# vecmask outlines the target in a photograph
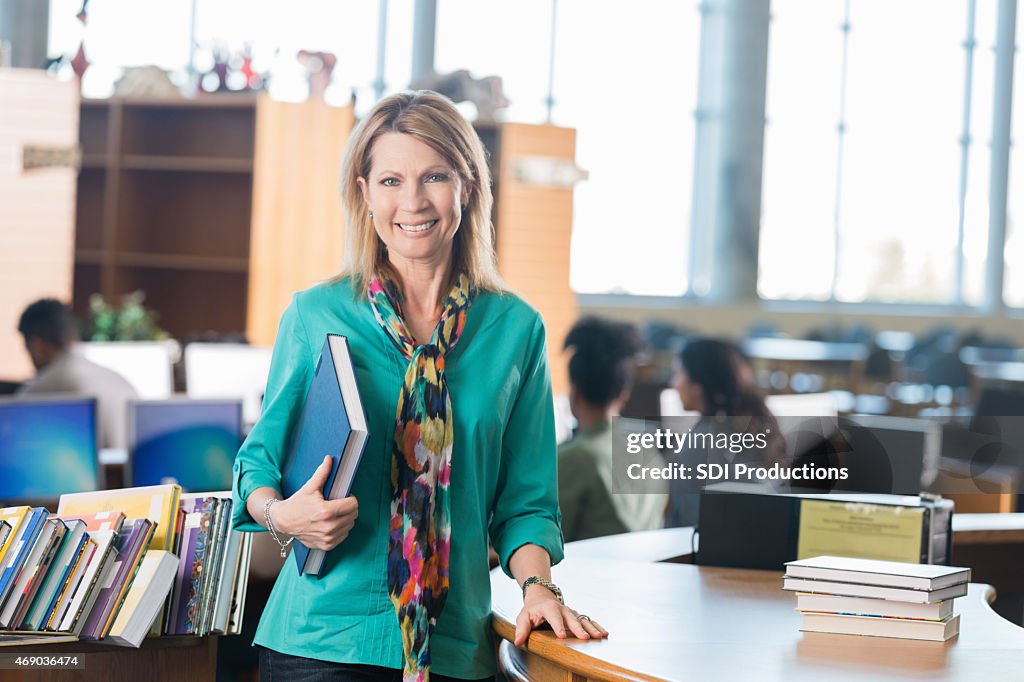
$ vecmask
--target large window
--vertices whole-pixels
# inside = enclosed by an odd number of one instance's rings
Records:
[[[774,3],[769,62],[759,292],[763,298],[929,303],[978,303],[982,297],[988,228],[987,196],[993,85],[994,2],[934,2],[922,0],[881,3],[864,0],[780,0]]]
[[[1004,284],[1003,293],[1007,306],[1024,307],[1024,147],[1024,82],[1024,50],[1020,49],[1024,36],[1024,8],[1018,3],[1017,12],[1016,43],[1018,47],[1015,58],[1011,137],[1012,143],[1010,161],[1004,261]]]
[[[576,185],[570,282],[576,292],[681,295],[687,291],[696,99],[701,18],[696,1],[638,0],[627,6],[583,0],[559,0],[552,28],[552,2],[535,0],[513,4],[481,3],[474,0],[439,0],[436,67],[442,71],[467,69],[477,77],[500,74],[511,105],[505,113],[507,120],[541,123],[547,119],[547,98],[554,67],[552,123],[577,129],[576,162],[589,173],[589,179]],[[551,44],[554,31],[553,64]]]
[[[572,0],[559,1],[556,42],[555,122],[577,128],[577,162],[590,173],[590,179],[576,185],[571,270],[571,286],[580,293],[621,293],[655,295],[682,295],[689,290],[688,268],[701,27],[699,3],[637,0],[628,5]]]

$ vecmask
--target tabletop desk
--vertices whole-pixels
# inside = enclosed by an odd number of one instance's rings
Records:
[[[961,634],[945,643],[801,632],[794,593],[781,591],[781,572],[569,557],[553,569],[553,580],[562,587],[571,606],[596,618],[611,634],[603,641],[560,640],[549,630],[532,632],[524,650],[512,646],[515,619],[523,602],[518,586],[498,571],[492,575],[493,627],[503,640],[499,648],[500,669],[512,680],[583,682],[619,680],[734,680],[803,682],[845,682],[901,679],[956,680],[1019,680],[1024,670],[1024,630],[999,617],[987,605],[993,591],[988,585],[972,583],[968,595],[956,601],[961,618]]]

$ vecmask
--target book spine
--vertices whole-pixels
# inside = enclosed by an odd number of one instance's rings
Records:
[[[88,613],[87,604],[91,607],[98,595],[100,587],[105,581],[105,575],[108,569],[112,568],[117,555],[112,540],[106,540],[102,552],[98,557],[94,554],[95,568],[90,575],[87,567],[87,572],[75,593],[65,618],[60,627],[60,631],[73,631],[77,636],[85,624],[85,617]]]
[[[96,542],[86,534],[84,542],[74,562],[68,578],[60,589],[55,605],[46,619],[43,629],[47,631],[57,631],[63,621],[74,595],[80,584],[97,547]]]
[[[132,560],[130,566],[130,572],[122,583],[114,601],[114,605],[110,612],[102,629],[100,637],[106,637],[121,608],[141,565],[156,529],[156,523],[146,521],[148,527],[144,535],[139,541],[139,545],[132,550]]]
[[[70,575],[83,544],[87,539],[83,530],[72,531],[70,527],[46,582],[40,590],[26,620],[29,630],[41,630],[45,626],[50,614],[56,605],[60,594]]]
[[[34,574],[28,582],[24,597],[19,607],[15,612],[11,627],[18,628],[23,622],[39,590],[43,584],[62,545],[67,529],[59,520],[53,519],[57,525],[48,547]]]

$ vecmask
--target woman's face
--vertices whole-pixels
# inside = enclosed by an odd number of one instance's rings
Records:
[[[450,263],[454,238],[461,221],[461,204],[466,202],[465,190],[457,173],[436,150],[411,135],[396,133],[387,133],[377,138],[370,151],[371,167],[368,177],[357,179],[368,209],[374,214],[372,220],[376,233],[387,247],[390,261],[397,266],[423,263],[445,268]]]
[[[673,378],[673,386],[679,394],[684,410],[703,413],[704,407],[704,395],[703,388],[698,384],[691,381],[685,370],[678,361],[674,364],[675,370]]]

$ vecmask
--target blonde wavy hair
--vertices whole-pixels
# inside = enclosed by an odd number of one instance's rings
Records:
[[[349,138],[342,163],[341,192],[346,220],[346,247],[344,267],[335,280],[352,276],[359,290],[365,290],[374,275],[390,270],[385,246],[376,233],[356,179],[370,175],[374,142],[384,133],[410,134],[439,153],[459,175],[468,199],[462,213],[460,226],[454,237],[452,278],[464,272],[477,289],[505,292],[510,289],[498,273],[494,245],[494,230],[491,218],[493,202],[490,173],[486,153],[478,135],[449,99],[432,91],[422,90],[395,94],[382,99],[360,123]]]

